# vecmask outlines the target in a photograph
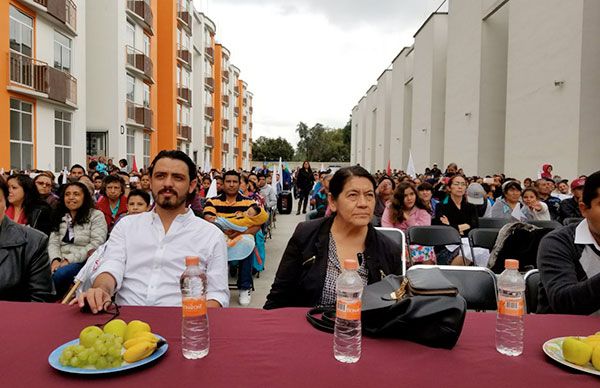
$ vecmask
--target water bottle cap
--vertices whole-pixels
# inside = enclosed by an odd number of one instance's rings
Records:
[[[191,266],[195,265],[195,266],[199,265],[200,260],[199,257],[192,256],[188,256],[185,258],[185,262],[186,266]]]
[[[344,259],[343,262],[343,268],[346,270],[357,270],[358,268],[358,261],[355,259]]]
[[[519,261],[514,259],[506,259],[505,262],[505,269],[511,269],[518,270],[519,266]]]

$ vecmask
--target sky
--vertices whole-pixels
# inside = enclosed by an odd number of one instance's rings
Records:
[[[241,69],[241,78],[248,83],[249,90],[254,94],[253,139],[260,137],[285,137],[295,148],[299,139],[295,129],[300,120],[311,126],[317,123],[334,128],[343,127],[349,119],[352,109],[384,70],[390,67],[392,61],[402,48],[414,44],[413,35],[429,16],[442,4],[445,0],[194,0],[195,7],[215,22],[217,28],[216,39],[231,51],[231,63]],[[448,11],[445,3],[439,11]]]

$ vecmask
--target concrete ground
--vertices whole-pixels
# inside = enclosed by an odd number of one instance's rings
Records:
[[[266,240],[266,252],[265,269],[259,275],[259,277],[254,276],[254,284],[255,290],[252,294],[251,302],[248,308],[262,308],[265,302],[271,287],[283,253],[291,236],[295,229],[297,224],[305,220],[305,215],[303,214],[296,216],[295,211],[288,215],[277,214],[276,223],[275,227],[272,231],[272,238]],[[230,301],[230,307],[240,307],[238,300],[238,290],[234,288],[230,290],[231,294]],[[236,278],[229,278],[230,285],[236,283]]]

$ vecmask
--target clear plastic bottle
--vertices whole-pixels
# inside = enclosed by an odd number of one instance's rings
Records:
[[[181,277],[180,282],[182,297],[182,352],[184,357],[188,359],[197,359],[205,357],[209,351],[209,329],[207,313],[206,296],[206,289],[207,285],[206,272],[200,268],[200,261],[198,257],[185,257],[186,269]]]
[[[343,270],[336,283],[337,300],[336,301],[336,315],[334,331],[334,356],[338,361],[346,363],[355,363],[360,359],[361,351],[361,300],[363,289],[363,282],[357,272],[358,268],[358,261],[350,259],[343,262]]]
[[[524,321],[525,303],[525,282],[523,276],[518,272],[519,264],[518,260],[505,260],[505,269],[498,279],[498,308],[496,326],[496,348],[500,353],[511,356],[518,356],[522,354],[523,350]]]

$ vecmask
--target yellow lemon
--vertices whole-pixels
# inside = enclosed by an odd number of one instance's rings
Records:
[[[564,340],[562,344],[562,348],[564,359],[574,364],[582,366],[586,364],[590,361],[592,354],[593,350],[592,346],[578,339],[573,337],[569,337]]]

